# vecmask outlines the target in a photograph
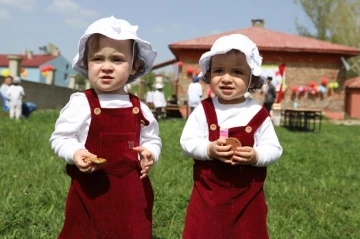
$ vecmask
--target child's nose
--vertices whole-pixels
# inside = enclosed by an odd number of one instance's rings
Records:
[[[113,69],[111,62],[107,61],[104,61],[103,65],[102,66],[102,70],[105,71],[112,71]]]
[[[223,81],[228,82],[232,80],[232,78],[230,74],[226,73],[225,73],[222,78]]]

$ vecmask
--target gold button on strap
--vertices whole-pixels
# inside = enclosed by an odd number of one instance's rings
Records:
[[[132,111],[134,114],[138,114],[139,112],[139,108],[138,107],[134,107],[132,110]]]
[[[217,127],[215,124],[211,124],[210,126],[210,130],[214,131],[215,129],[216,131]]]
[[[248,126],[245,128],[245,131],[248,133],[252,132],[252,127]]]
[[[99,108],[95,108],[94,110],[94,114],[97,115],[99,115],[101,113],[101,109]]]

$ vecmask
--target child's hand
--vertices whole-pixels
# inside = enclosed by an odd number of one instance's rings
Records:
[[[141,169],[142,169],[140,173],[141,173],[140,179],[141,179],[145,178],[148,174],[151,168],[154,163],[154,159],[153,156],[150,151],[149,152],[146,148],[139,146],[138,147],[134,147],[133,150],[137,151],[140,155],[140,163]]]
[[[93,164],[90,162],[87,163],[83,160],[85,160],[85,158],[91,157],[96,158],[97,156],[91,153],[86,150],[80,149],[82,150],[79,150],[75,151],[73,158],[75,164],[79,169],[82,172],[87,173],[91,173],[99,169],[101,166]]]
[[[233,165],[237,165],[241,164],[242,165],[256,165],[258,161],[258,152],[251,147],[245,146],[243,147],[238,147],[234,154],[232,158],[232,163]]]
[[[217,159],[225,163],[229,163],[230,164],[234,161],[230,160],[234,153],[231,149],[231,145],[226,145],[226,143],[225,139],[219,139],[215,141],[209,143],[208,148],[208,154],[209,158],[213,159]]]

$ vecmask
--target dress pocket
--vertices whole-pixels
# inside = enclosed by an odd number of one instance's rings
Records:
[[[135,133],[100,133],[101,157],[99,154],[98,156],[106,159],[108,161],[105,165],[104,170],[110,173],[114,174],[118,176],[122,176],[131,171],[135,169],[139,166],[138,157],[138,153],[131,148],[138,146],[140,142],[136,142],[136,137]]]
[[[252,179],[248,177],[244,166],[235,166],[218,164],[217,167],[213,167],[209,170],[208,175],[209,180],[220,186],[220,187],[229,189],[230,188],[245,189],[249,188],[251,183]]]

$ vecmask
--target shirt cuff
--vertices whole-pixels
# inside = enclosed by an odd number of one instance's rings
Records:
[[[208,153],[208,149],[210,142],[211,141],[207,141],[203,142],[203,143],[199,145],[200,154],[202,155],[201,159],[204,160],[213,160],[213,159],[209,157]]]
[[[64,156],[65,161],[69,164],[75,164],[74,161],[73,156],[74,158],[74,153],[78,150],[86,150],[86,148],[81,144],[76,144],[74,145],[68,146],[67,150],[66,148],[65,158]]]

